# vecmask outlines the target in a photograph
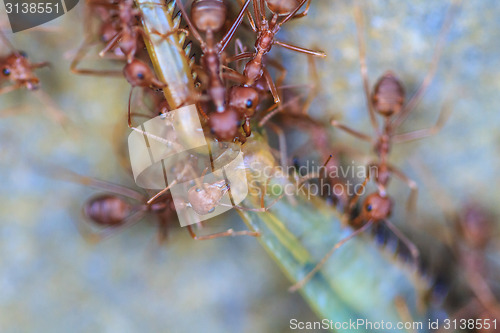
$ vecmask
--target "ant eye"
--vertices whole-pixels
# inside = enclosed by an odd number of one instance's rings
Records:
[[[19,54],[24,58],[28,58],[27,54],[25,54],[27,53],[23,51],[19,51]]]
[[[138,73],[137,75],[137,79],[138,78],[141,80],[143,80],[145,77],[144,73]]]
[[[251,108],[253,105],[253,103],[251,99],[248,99],[246,102],[246,106],[247,108]]]
[[[201,188],[196,188],[195,192],[196,191],[197,192],[201,192]]]
[[[372,211],[373,208],[372,205],[368,204],[366,207],[366,209],[368,212]]]
[[[11,74],[11,72],[8,68],[4,68],[2,71],[3,75],[7,76]]]

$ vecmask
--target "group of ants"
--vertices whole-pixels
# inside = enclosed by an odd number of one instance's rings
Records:
[[[309,59],[326,56],[323,52],[310,50],[278,40],[276,36],[284,23],[307,16],[311,0],[240,0],[241,9],[233,22],[228,26],[228,4],[223,0],[194,0],[189,14],[181,1],[166,3],[172,12],[175,4],[180,10],[175,17],[177,29],[171,33],[182,35],[181,44],[185,42],[186,36],[192,36],[199,44],[202,54],[199,60],[188,56],[192,45],[183,46],[196,82],[191,99],[186,104],[195,104],[215,140],[235,142],[244,145],[252,135],[252,127],[276,129],[272,121],[273,117],[307,125],[316,133],[326,133],[325,126],[307,114],[306,106],[299,110],[283,99],[293,95],[283,83],[286,70],[279,62],[269,58],[268,54],[275,45],[307,55]],[[414,210],[418,185],[388,161],[392,144],[412,141],[436,134],[444,124],[450,113],[448,108],[443,108],[435,127],[406,133],[396,133],[399,127],[415,108],[434,77],[455,6],[451,5],[447,15],[436,46],[431,64],[420,86],[407,102],[402,84],[393,72],[387,71],[371,89],[367,73],[362,13],[358,5],[355,9],[361,72],[369,119],[375,135],[365,134],[332,120],[330,125],[372,144],[377,159],[367,166],[367,170],[377,169],[375,176],[368,174],[362,186],[372,178],[377,190],[366,196],[359,206],[359,193],[348,199],[344,208],[349,224],[355,231],[337,243],[302,280],[291,286],[291,290],[300,289],[318,272],[335,250],[350,239],[367,230],[373,225],[384,224],[406,245],[417,267],[419,259],[419,249],[389,221],[394,202],[386,191],[392,176],[407,184],[411,191],[408,203],[408,211]],[[81,48],[71,64],[71,70],[76,74],[105,76],[116,75],[124,76],[133,88],[139,87],[153,99],[153,110],[149,118],[166,113],[182,105],[169,105],[160,92],[167,86],[157,78],[151,67],[145,45],[149,37],[142,26],[141,14],[132,0],[86,0],[85,7],[99,23],[98,44],[102,45],[101,57],[124,63],[123,71],[84,69],[77,67],[87,50]],[[500,306],[485,276],[488,270],[484,252],[492,242],[494,217],[476,205],[467,205],[462,213],[454,213],[447,218],[452,222],[453,236],[447,242],[462,266],[471,291],[471,301],[465,307],[473,308],[476,316],[500,318]],[[165,190],[149,199],[137,191],[117,185],[74,174],[76,181],[103,189],[115,194],[103,194],[90,199],[83,209],[88,219],[101,228],[98,232],[93,231],[90,236],[100,239],[140,220],[149,212],[158,216],[160,239],[165,239],[168,227],[175,218],[175,208],[171,196]],[[40,82],[34,71],[47,66],[48,62],[33,63],[25,53],[16,49],[1,32],[2,42],[10,48],[10,53],[0,58],[0,95],[22,88],[32,91],[39,89]],[[217,205],[221,196],[206,195],[210,186],[202,186],[195,191],[189,203],[196,212],[196,205]],[[254,51],[249,51],[239,38],[233,41],[236,32],[245,26],[252,29],[256,38]],[[191,237],[198,240],[227,236],[246,235],[259,236],[258,232],[229,230],[215,234],[199,236],[188,226]],[[132,128],[132,117],[142,115],[131,110],[131,101],[129,97],[128,124]],[[326,151],[324,138],[313,141],[321,152]],[[264,190],[261,200],[261,208],[252,210],[265,213],[272,205],[265,207]],[[228,57],[225,52],[232,41],[237,54]],[[272,66],[280,74],[276,82],[268,68]],[[330,154],[324,166],[328,168],[334,161]],[[181,17],[185,20],[187,28],[180,28]],[[238,65],[246,60],[241,72]],[[129,198],[141,204],[130,204]]]

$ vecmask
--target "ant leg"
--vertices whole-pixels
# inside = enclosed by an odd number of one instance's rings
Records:
[[[303,287],[306,283],[310,281],[313,277],[324,265],[328,259],[332,256],[335,251],[348,241],[368,229],[372,224],[372,219],[365,224],[361,228],[354,231],[348,236],[344,238],[334,245],[332,248],[304,278],[293,285],[287,290],[290,292],[294,292]]]
[[[257,25],[259,31],[261,30],[263,26],[263,22],[268,22],[266,15],[265,9],[264,0],[253,0],[254,14],[255,12]]]
[[[429,69],[418,89],[406,104],[399,115],[391,124],[396,129],[407,117],[410,112],[414,109],[431,83],[436,73],[446,38],[450,29],[452,21],[459,6],[456,1],[453,1],[448,10],[436,44]]]
[[[332,120],[331,123],[331,125],[344,131],[360,139],[368,142],[372,142],[372,138],[370,136],[363,133],[357,131],[351,128],[341,124],[337,121],[336,120]]]
[[[30,68],[33,69],[41,68],[45,67],[49,67],[51,66],[50,62],[41,62],[37,63],[31,64]]]
[[[263,68],[263,75],[269,87],[274,100],[275,105],[280,103],[280,98],[275,84],[268,70],[264,67]]]
[[[393,143],[399,143],[406,142],[420,139],[437,134],[443,127],[449,118],[452,111],[450,107],[444,106],[435,125],[429,128],[420,130],[413,131],[408,133],[398,134],[393,136]]]
[[[188,25],[190,29],[189,29],[192,33],[195,38],[199,41],[202,46],[202,49],[205,44],[205,42],[196,28],[192,22],[189,15],[186,10],[183,4],[182,5],[182,0],[175,1],[178,6],[181,12],[183,17]]]
[[[245,59],[253,58],[255,55],[254,53],[250,52],[242,52],[244,53],[237,54],[233,56],[226,58],[226,63],[229,63],[242,60]]]
[[[296,14],[291,18],[293,19],[300,18],[305,16],[307,15],[311,4],[311,0],[308,0],[306,6],[306,7],[303,12]]]
[[[23,86],[19,84],[15,84],[13,85],[8,86],[1,88],[0,89],[0,95],[10,93],[8,92],[14,91],[23,87]]]
[[[272,43],[281,46],[287,49],[301,53],[319,57],[326,57],[326,53],[322,51],[315,51],[297,46],[284,42],[276,40]]]
[[[222,74],[221,74],[223,78],[242,84],[246,81],[246,77],[242,74],[226,66],[222,66],[223,70],[224,70]]]
[[[417,198],[418,192],[418,187],[417,183],[406,176],[402,171],[395,167],[389,165],[388,167],[391,172],[395,174],[398,178],[407,184],[411,191],[407,203],[407,208],[409,212],[413,215],[415,212]]]
[[[279,23],[276,25],[279,27],[291,19],[294,18],[297,13],[304,4],[305,3],[311,0],[302,0],[292,12],[290,13]],[[264,1],[265,0],[261,0],[261,4],[263,5]]]
[[[170,188],[178,183],[178,179],[176,179],[173,181],[166,187],[149,199],[146,203],[147,205],[151,205],[153,203],[160,197],[170,189]]]
[[[224,237],[245,236],[259,237],[260,236],[260,232],[246,230],[242,231],[235,231],[232,229],[228,229],[227,231],[223,232],[215,233],[213,234],[200,236],[196,235],[191,226],[192,225],[188,225],[187,228],[190,235],[194,240],[206,240]]]
[[[185,175],[188,171],[189,172],[193,175],[194,175],[194,171],[192,167],[188,164],[186,164],[181,172],[174,181],[173,181],[166,187],[149,199],[146,203],[146,205],[150,206],[152,204],[165,193],[173,186],[177,184]],[[202,177],[203,177],[206,172],[207,169],[205,169],[204,173]],[[202,185],[198,184],[196,185],[199,187]]]
[[[246,0],[246,1],[239,13],[236,19],[219,43],[221,46],[218,53],[221,54],[225,49],[228,45],[230,41],[233,37],[236,31],[240,25],[245,15],[251,0]]]
[[[255,22],[248,8],[245,11],[245,13],[247,16],[249,20],[250,25],[253,31],[256,33],[259,31]],[[240,2],[243,6],[245,0],[240,0]]]
[[[279,87],[283,86],[283,83],[287,74],[287,69],[282,65],[278,62],[273,59],[268,58],[267,61],[267,65],[271,66],[277,69],[278,72],[280,73],[277,80],[276,81],[276,86]]]
[[[371,123],[373,127],[377,134],[379,134],[379,128],[371,98],[370,86],[369,82],[366,59],[366,42],[364,38],[364,19],[362,11],[358,3],[355,7],[354,15],[357,29],[357,39],[358,43],[359,55],[360,69],[363,82],[363,86]]]
[[[284,110],[284,108],[294,103],[298,103],[306,94],[302,94],[298,95],[295,95],[295,96],[284,103],[274,104],[260,114],[264,115],[261,119],[258,124],[258,126],[262,127],[276,114]]]
[[[131,103],[133,91],[135,87],[133,86],[132,86],[129,94],[128,107],[128,126],[129,128],[133,128],[132,124],[131,109]]]
[[[388,228],[403,242],[410,252],[412,256],[414,264],[416,267],[414,268],[418,268],[420,253],[418,249],[415,244],[411,241],[391,222],[387,219],[384,220],[384,221]]]
[[[52,166],[42,166],[42,172],[48,176],[55,179],[66,181],[92,187],[126,197],[135,200],[139,202],[144,202],[145,199],[143,195],[137,191],[130,188],[105,181],[100,180],[90,177],[81,175],[77,173],[62,167]]]
[[[115,235],[124,229],[129,227],[135,224],[141,220],[145,216],[146,212],[142,209],[135,212],[128,216],[120,226],[112,227],[107,227],[102,229],[98,231],[92,231],[87,224],[80,220],[77,224],[77,228],[87,242],[95,244],[102,241]]]
[[[84,41],[78,50],[76,54],[71,62],[70,67],[71,72],[78,74],[86,75],[105,76],[111,76],[122,77],[124,72],[120,71],[95,70],[89,69],[81,69],[77,68],[78,64],[82,61],[84,57],[88,52],[89,48],[92,44],[90,44],[86,41]]]
[[[99,56],[102,57],[114,47],[115,47],[120,38],[123,34],[123,32],[119,32],[110,40],[103,50],[99,52]]]
[[[66,114],[55,105],[51,97],[46,93],[42,90],[38,90],[33,92],[34,96],[37,97],[40,102],[46,106],[45,110],[47,111],[50,118],[63,127],[71,123]]]
[[[263,116],[258,125],[262,127],[266,123],[276,114],[282,111],[286,106],[299,101],[306,96],[307,96],[303,105],[301,109],[304,116],[307,116],[307,112],[312,102],[319,92],[317,88],[319,85],[319,79],[313,57],[309,55],[309,63],[312,74],[311,73],[312,79],[311,78],[312,83],[304,85],[299,85],[285,86],[278,83],[278,90],[290,89],[299,87],[303,88],[306,87],[310,88],[309,92],[306,94],[295,95],[293,98],[283,104],[278,105],[276,104],[273,105],[264,112],[261,113],[266,116]],[[286,74],[286,70],[287,69],[283,68],[284,72],[278,80],[283,81]],[[274,63],[271,62],[270,65],[274,66]]]
[[[286,138],[283,130],[278,126],[272,123],[269,123],[269,127],[277,134],[279,143],[280,161],[281,166],[285,171],[288,160],[287,162],[287,151]]]

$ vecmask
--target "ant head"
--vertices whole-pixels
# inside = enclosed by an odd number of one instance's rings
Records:
[[[94,197],[87,201],[84,207],[84,213],[87,218],[93,221],[96,225],[105,226],[120,226],[129,215],[131,210],[131,205],[119,197],[114,195],[105,194]]]
[[[460,225],[461,231],[466,242],[473,248],[484,248],[492,238],[492,224],[493,218],[487,213],[485,209],[476,204],[471,203],[466,205],[463,211],[460,221]]]
[[[219,140],[224,141],[231,141],[237,136],[240,123],[240,117],[238,113],[232,108],[228,107],[224,112],[215,112],[210,115],[209,124],[211,131]]]
[[[252,117],[255,113],[256,108],[259,102],[259,94],[256,89],[251,87],[237,86],[233,86],[229,92],[229,106],[233,107],[240,113],[248,117]]]
[[[267,7],[268,7],[271,12],[280,16],[288,15],[289,14],[297,8],[297,7],[301,2],[301,0],[266,0]]]
[[[126,65],[123,70],[124,75],[128,82],[134,87],[148,87],[153,86],[162,87],[165,85],[158,80],[157,80],[153,72],[150,67],[140,60],[136,59]]]
[[[196,213],[200,215],[205,215],[213,212],[219,202],[222,198],[228,191],[229,187],[224,180],[220,180],[211,184],[208,183],[204,183],[200,186],[195,185],[188,190],[188,200],[191,206]]]
[[[379,80],[376,84],[372,96],[372,101],[375,111],[386,117],[390,117],[395,114],[398,114],[402,109],[405,99],[405,94],[404,87],[397,78],[391,71],[387,71]]]
[[[215,32],[221,30],[226,20],[227,12],[227,5],[221,0],[195,0],[191,8],[191,16],[193,23],[197,29],[204,32],[211,31]]]
[[[392,205],[392,200],[387,196],[382,196],[380,193],[376,192],[367,196],[363,203],[361,211],[361,215],[364,220],[371,220],[375,222],[378,222],[387,218],[391,215]]]
[[[0,77],[8,80],[12,82],[24,85],[27,89],[32,90],[36,90],[39,86],[39,79],[35,75],[32,69],[32,65],[27,58],[26,52],[20,51],[11,54],[5,58],[0,61]]]

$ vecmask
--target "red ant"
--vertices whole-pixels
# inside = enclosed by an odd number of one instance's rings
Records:
[[[97,242],[114,235],[118,231],[137,223],[149,213],[153,213],[158,217],[159,231],[158,238],[160,243],[166,240],[168,229],[175,217],[175,206],[171,195],[164,192],[149,199],[139,192],[130,188],[80,175],[67,170],[59,170],[57,177],[61,178],[107,191],[108,193],[95,196],[87,201],[83,209],[83,213],[92,224],[103,229],[96,231],[81,230],[87,239],[92,242]],[[204,183],[200,185],[203,190],[198,190],[198,185],[193,186],[189,193],[190,202],[186,203],[201,213],[208,213],[220,200],[218,193],[225,193],[224,187],[220,182],[212,184]],[[254,236],[260,236],[258,232],[228,230],[224,232],[201,236],[196,236],[192,226],[187,226],[188,231],[191,237],[196,240],[206,240],[220,237],[249,235]],[[135,204],[129,202],[129,200],[136,202]]]
[[[18,89],[25,88],[32,92],[44,105],[46,105],[51,117],[57,122],[64,125],[68,121],[65,115],[53,105],[52,99],[40,89],[40,81],[34,71],[36,69],[50,66],[49,62],[32,63],[25,52],[16,50],[14,47],[0,30],[0,37],[7,46],[11,49],[11,53],[6,56],[0,58],[0,84],[7,81],[11,84],[0,88],[0,95],[14,91]]]
[[[378,190],[365,198],[361,208],[361,212],[350,224],[358,229],[337,243],[303,279],[291,287],[291,292],[299,289],[307,283],[321,268],[330,256],[344,243],[366,230],[373,224],[384,222],[387,226],[409,249],[415,264],[418,264],[419,252],[417,247],[388,220],[392,212],[393,202],[385,190],[392,174],[407,183],[411,190],[411,194],[408,203],[408,208],[413,211],[417,192],[417,186],[415,182],[407,177],[403,172],[388,162],[388,156],[392,142],[404,142],[418,139],[435,134],[443,125],[449,114],[449,110],[445,109],[441,113],[436,125],[432,128],[401,134],[393,134],[395,130],[414,108],[429,84],[436,70],[443,41],[450,25],[453,11],[449,11],[441,32],[430,70],[417,92],[406,105],[404,104],[405,96],[404,89],[402,85],[392,72],[387,72],[376,84],[373,93],[370,93],[366,66],[364,43],[362,32],[363,28],[363,20],[360,7],[356,7],[355,15],[358,32],[358,39],[361,69],[370,118],[376,133],[376,139],[340,124],[336,121],[332,121],[332,125],[343,130],[361,139],[372,143],[379,159],[378,163],[370,163],[367,167],[368,174],[364,184],[370,179],[370,171],[375,167],[377,171],[374,178]],[[357,192],[348,207],[349,216],[361,193]],[[379,129],[375,113],[381,115],[385,121],[382,131]]]
[[[289,0],[283,1],[269,0],[253,0],[253,6],[256,18],[255,22],[250,13],[248,15],[252,28],[258,35],[255,45],[256,53],[244,52],[229,58],[228,62],[236,61],[248,58],[252,58],[245,66],[242,77],[239,78],[245,86],[253,86],[262,78],[264,78],[276,103],[280,103],[280,98],[276,87],[268,71],[263,64],[263,59],[266,54],[270,52],[272,46],[276,44],[291,50],[315,56],[325,57],[326,53],[319,51],[314,51],[276,40],[275,37],[283,24],[294,18],[302,17],[306,15],[310,4],[310,0]],[[268,20],[265,15],[264,1],[269,9],[273,14],[272,18]],[[300,9],[306,2],[308,2],[305,10],[301,13],[297,14]],[[285,16],[279,23],[278,20],[280,16]]]
[[[101,57],[109,51],[118,45],[118,46],[126,57],[128,64],[133,61],[138,48],[139,38],[141,34],[147,40],[148,36],[141,27],[137,25],[138,21],[137,18],[141,15],[139,10],[133,7],[134,5],[133,0],[123,0],[118,3],[118,31],[112,39],[108,42],[106,46],[99,54]]]
[[[227,6],[222,0],[197,0],[192,4],[191,11],[191,19],[188,15],[181,1],[177,3],[193,35],[200,43],[203,54],[201,60],[202,66],[208,76],[208,93],[216,108],[216,112],[225,112],[225,107],[226,89],[222,80],[221,65],[221,55],[228,45],[242,21],[250,0],[246,0],[239,14],[234,22],[219,42],[216,42],[214,34],[221,30],[226,20]],[[205,39],[201,38],[199,31],[205,32]]]
[[[137,223],[141,220],[149,213],[153,213],[157,216],[159,229],[158,238],[161,243],[166,239],[168,228],[175,217],[175,210],[171,196],[159,198],[153,202],[146,202],[146,197],[139,192],[130,188],[80,175],[67,170],[61,170],[56,177],[107,191],[105,194],[100,194],[89,199],[85,204],[83,208],[83,212],[88,221],[101,230],[96,231],[80,228],[86,239],[92,242],[97,242],[116,234],[118,231]],[[131,200],[136,203],[130,203]]]
[[[370,136],[341,124],[334,120],[331,122],[332,126],[339,128],[360,139],[372,143],[379,162],[368,164],[368,169],[377,168],[375,180],[379,189],[379,193],[383,198],[386,194],[385,189],[392,173],[410,186],[411,192],[407,207],[413,212],[418,189],[416,183],[410,179],[400,170],[388,162],[388,158],[392,143],[402,143],[427,137],[436,134],[443,126],[450,114],[450,109],[444,108],[441,112],[436,125],[430,128],[396,135],[395,131],[415,107],[431,82],[436,71],[445,37],[449,29],[453,13],[453,5],[449,10],[441,31],[430,68],[422,83],[410,100],[405,105],[405,91],[402,84],[392,72],[388,71],[378,80],[372,93],[370,92],[367,74],[365,44],[363,33],[363,19],[360,7],[356,7],[355,15],[358,33],[361,71],[369,116],[376,135],[375,140]],[[383,117],[384,125],[380,130],[376,117],[376,113]]]
[[[86,7],[84,28],[86,33],[84,41],[78,50],[70,65],[70,70],[74,73],[78,74],[104,76],[121,76],[121,71],[105,70],[83,69],[77,67],[91,46],[99,42],[104,43],[104,47],[108,45],[120,32],[119,10],[118,5],[114,0],[102,1],[86,0]],[[113,49],[113,54],[112,59],[123,60],[127,57],[120,47]],[[91,23],[92,18],[98,18],[99,22],[99,27],[97,33],[99,37],[96,43]]]

